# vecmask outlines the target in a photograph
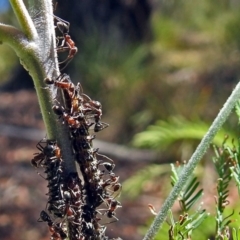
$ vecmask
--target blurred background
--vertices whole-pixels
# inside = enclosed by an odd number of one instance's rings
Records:
[[[153,217],[148,208],[149,202],[159,210],[170,189],[169,163],[187,161],[202,137],[238,81],[240,73],[240,14],[240,2],[236,0],[204,0],[200,1],[182,0],[67,0],[59,0],[54,14],[71,23],[69,33],[78,48],[78,53],[64,70],[73,81],[81,83],[85,93],[93,99],[101,102],[103,106],[103,120],[111,126],[97,135],[100,152],[112,157],[116,164],[116,172],[124,185],[120,199],[124,208],[116,210],[120,221],[112,223],[107,222],[109,236],[130,240],[141,239],[148,225]],[[0,235],[3,240],[50,239],[46,224],[36,222],[41,210],[45,208],[47,196],[41,193],[47,192],[46,183],[30,165],[30,160],[36,151],[35,144],[46,135],[32,81],[27,72],[22,68],[16,55],[7,45],[3,44],[0,47],[0,153]],[[209,211],[214,204],[214,175],[211,159],[211,149],[199,168],[199,178],[205,191],[204,200]],[[215,143],[220,145],[226,133],[233,137],[238,136],[237,119],[233,114],[215,139]],[[19,27],[8,1],[0,0],[0,21]],[[68,55],[63,53],[58,57],[63,61]],[[236,193],[232,192],[233,201]]]

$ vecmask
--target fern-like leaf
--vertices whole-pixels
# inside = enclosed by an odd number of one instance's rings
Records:
[[[161,176],[161,174],[164,174],[170,171],[169,166],[169,164],[164,164],[160,165],[154,164],[150,164],[152,165],[147,166],[143,169],[134,174],[134,175],[126,180],[123,184],[123,189],[122,196],[128,197],[129,198],[133,198],[137,197],[140,193],[142,191],[143,185],[146,181],[153,180],[153,179]]]
[[[182,117],[176,116],[178,117],[172,117],[167,121],[157,121],[155,125],[149,126],[146,131],[136,134],[133,140],[133,144],[137,147],[157,149],[162,149],[168,147],[172,144],[178,141],[195,140],[201,140],[204,135],[207,131],[209,127],[207,123],[200,121],[188,121]],[[213,143],[219,146],[222,144],[222,140],[227,132],[223,128],[214,139]],[[233,132],[230,136],[232,138],[236,137]]]
[[[214,164],[218,175],[217,188],[217,196],[215,197],[216,201],[216,239],[223,239],[228,236],[228,230],[229,226],[228,226],[231,222],[230,216],[231,217],[232,216],[234,212],[225,217],[224,216],[224,211],[226,207],[229,203],[228,198],[229,191],[228,189],[230,181],[232,177],[230,168],[233,162],[233,158],[235,149],[231,149],[230,147],[226,146],[226,142],[227,138],[225,136],[225,139],[222,145],[222,147],[216,148],[218,147],[214,146],[215,153],[215,157],[213,159]]]
[[[191,215],[188,215],[186,212],[184,215],[180,215],[179,219],[175,222],[173,219],[173,216],[171,212],[169,212],[169,216],[171,224],[171,226],[169,232],[169,239],[174,240],[191,239],[191,237],[193,230],[197,228],[208,216],[209,214],[204,210],[200,210],[200,209]]]
[[[187,212],[196,202],[202,195],[203,191],[203,189],[197,190],[199,183],[196,177],[192,176],[193,177],[190,177],[188,182],[181,192],[179,196],[179,200],[181,208],[183,212]],[[172,180],[171,185],[172,183],[173,187],[178,180],[178,176],[182,170],[184,166],[179,166],[178,169],[179,167],[178,171],[172,163],[171,166],[172,170],[172,174],[171,178]]]

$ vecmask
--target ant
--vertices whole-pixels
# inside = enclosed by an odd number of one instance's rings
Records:
[[[100,121],[100,120],[102,116],[102,104],[98,101],[93,100],[88,96],[87,95],[82,93],[81,95],[82,97],[83,103],[83,107],[81,110],[84,114],[85,115],[89,114],[93,114],[95,121],[96,125],[95,123],[94,131],[97,132],[98,132],[109,126],[109,124],[101,122]]]
[[[88,99],[89,101],[85,103],[84,104],[85,109],[83,109],[84,113],[93,113],[95,118],[95,120],[97,123],[100,119],[102,115],[102,106],[100,102],[99,101],[91,100],[86,94],[85,96],[89,98]]]
[[[75,89],[75,85],[72,82],[69,76],[70,75],[64,74],[61,75],[54,80],[49,78],[48,77],[44,79],[45,83],[49,85],[53,84],[57,87],[59,88],[66,89],[72,93],[73,93]]]
[[[72,139],[80,137],[85,137],[89,135],[88,128],[91,126],[85,126],[83,123],[76,131],[72,132],[71,133],[71,137],[70,135],[71,139]]]
[[[65,214],[66,205],[65,200],[59,199],[49,199],[48,202],[47,207],[48,211],[56,217],[59,218],[63,218]]]
[[[64,232],[62,228],[53,222],[48,214],[43,210],[42,210],[40,214],[40,218],[38,219],[39,223],[40,221],[47,222],[48,226],[49,226],[49,230],[51,234],[51,239],[56,240],[61,240],[66,238],[67,236],[65,232]]]
[[[83,150],[87,150],[91,148],[92,146],[92,140],[95,139],[95,135],[91,135],[84,138],[75,138],[72,142],[73,148],[75,152],[81,151]]]
[[[116,198],[120,196],[122,189],[122,185],[119,183],[117,183],[113,185],[109,187],[108,186],[108,190],[107,188],[108,192],[110,192],[110,196],[114,198]]]
[[[121,192],[122,186],[118,181],[119,180],[119,176],[114,176],[116,175],[112,172],[109,173],[110,177],[111,178],[107,179],[101,183],[101,187],[107,191],[109,192],[110,190],[111,194],[112,195],[116,196],[114,198],[118,197],[119,196]]]
[[[80,222],[81,208],[82,204],[80,200],[80,203],[78,198],[76,202],[75,202],[70,191],[64,191],[63,193],[63,197],[65,200],[65,216],[68,220],[70,222],[76,225],[80,225],[82,223]],[[79,193],[76,195],[79,196]],[[74,204],[77,203],[77,205]],[[75,208],[76,210],[73,209]]]
[[[87,101],[84,105],[85,109],[83,109],[84,113],[85,113],[89,112],[94,114],[95,121],[94,132],[98,132],[108,127],[109,125],[109,124],[102,122],[100,122],[100,121],[102,114],[102,107],[101,102],[90,99],[86,94],[85,96],[87,99],[88,97],[88,103]]]
[[[116,183],[115,185],[114,183],[113,190],[114,193],[119,192],[119,193],[116,197],[115,195],[116,198],[120,193],[121,189],[122,189],[122,185],[120,183]]]
[[[119,180],[119,176],[117,176],[113,173],[110,173],[110,178],[112,182],[112,184],[116,184],[118,181]]]
[[[106,214],[108,218],[115,218],[118,222],[118,218],[115,215],[115,210],[118,208],[122,207],[122,206],[119,201],[116,200],[110,197],[106,198],[108,199],[102,199],[106,204],[108,208],[104,214],[104,215]],[[106,210],[104,209],[98,209],[101,210]]]
[[[69,172],[68,181],[68,189],[69,189],[71,194],[73,198],[80,199],[78,198],[82,197],[82,185],[81,180],[78,176],[77,172],[71,172],[70,174]]]
[[[58,52],[62,52],[69,51],[68,54],[67,58],[63,61],[59,63],[61,64],[64,63],[67,61],[68,61],[66,65],[60,70],[63,70],[68,64],[76,54],[78,52],[78,48],[75,46],[75,42],[72,40],[70,34],[69,36],[69,31],[70,23],[62,19],[55,16],[55,19],[58,20],[57,25],[57,27],[62,34],[62,37],[57,38],[59,39],[63,39],[61,44],[57,49]]]
[[[108,157],[99,153],[96,153],[96,156],[98,156],[102,158],[104,158],[108,161],[110,162],[104,162],[101,160],[99,160],[99,163],[97,165],[99,166],[100,165],[104,166],[106,170],[110,173],[112,172],[115,167],[114,161]]]
[[[70,110],[70,112],[72,115],[77,112],[78,114],[79,110],[79,107],[83,101],[83,99],[80,94],[81,91],[82,93],[82,88],[80,83],[76,84],[78,85],[76,87],[72,81],[71,83],[70,77],[66,74],[62,74],[64,75],[61,75],[55,80],[49,78],[45,78],[44,80],[46,84],[51,85],[49,84],[53,84],[57,87],[63,89],[65,101],[66,104]]]
[[[58,106],[54,105],[52,109],[53,109],[54,113],[59,116],[62,116],[63,118],[68,124],[70,128],[79,128],[81,125],[80,121],[77,120],[78,116],[74,117],[65,112],[63,108],[61,108]]]
[[[96,123],[94,127],[94,132],[98,132],[108,127],[110,125],[104,122],[100,122],[100,121]]]
[[[61,158],[61,151],[59,147],[57,146],[56,141],[50,140],[46,140],[46,142],[45,142],[42,140],[40,140],[36,146],[40,152],[41,153],[36,153],[34,157],[31,161],[31,163],[34,167],[38,167],[42,165],[41,164],[48,156],[49,158],[49,159],[53,161],[57,160]],[[45,147],[41,144],[44,143],[46,143],[46,145]]]

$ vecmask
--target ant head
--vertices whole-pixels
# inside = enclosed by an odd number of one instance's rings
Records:
[[[98,132],[104,129],[109,126],[109,124],[102,122],[96,122],[95,126],[94,127],[94,132]]]
[[[64,113],[62,108],[56,105],[54,105],[53,108],[52,108],[55,114],[60,116],[64,114],[62,113]]]
[[[52,144],[47,144],[47,145],[44,149],[44,154],[49,157],[49,156],[53,155],[54,151],[56,148],[56,146]]]
[[[95,108],[100,109],[102,108],[102,104],[98,101],[93,100],[92,103],[93,104]]]
[[[49,85],[52,84],[54,84],[54,80],[51,79],[47,77],[47,78],[44,79],[44,82]]]
[[[106,169],[108,172],[112,172],[113,168],[114,170],[115,164],[106,162],[105,162],[101,164],[106,168]]]
[[[62,34],[68,34],[69,30],[69,25],[65,24],[67,23],[61,22],[57,22],[57,26],[59,30]]]
[[[41,220],[45,222],[51,221],[51,220],[48,214],[43,210],[42,210],[40,214],[40,218],[37,220],[40,221]]]
[[[66,201],[70,201],[71,199],[71,195],[69,191],[64,191],[63,194],[63,196]]]

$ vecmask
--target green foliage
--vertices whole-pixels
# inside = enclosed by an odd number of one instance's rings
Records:
[[[191,239],[191,238],[193,231],[194,230],[199,227],[202,223],[208,216],[208,215],[205,210],[197,210],[194,214],[190,215],[189,216],[186,212],[184,215],[180,215],[178,221],[175,221],[171,212],[171,210],[169,214],[171,222],[171,226],[169,230],[169,238],[170,240],[174,240]]]
[[[195,176],[191,175],[188,180],[187,184],[183,187],[178,197],[178,199],[181,209],[182,214],[179,217],[178,221],[175,221],[171,211],[169,211],[170,224],[169,235],[169,239],[174,240],[187,239],[191,238],[193,230],[197,228],[206,219],[208,215],[205,209],[201,209],[201,207],[195,212],[192,214],[187,213],[192,207],[199,199],[202,195],[204,189],[197,190],[199,183]],[[180,173],[184,170],[184,165],[176,168],[172,163],[171,166],[172,170],[171,183],[173,187],[176,184],[179,178]]]
[[[202,210],[200,210],[200,209],[195,212],[196,213],[189,216],[188,215],[186,220],[189,224],[189,226],[193,231],[192,238],[188,238],[190,239],[197,240],[205,240],[209,239],[209,236],[213,233],[213,229],[212,229],[214,218]],[[170,239],[169,234],[173,231],[171,227],[170,226],[170,222],[169,218],[171,214],[173,213],[169,212],[167,221],[165,221],[161,229],[157,234],[154,240],[165,240]],[[182,219],[182,217],[181,216],[181,220],[179,216],[179,219],[173,223],[173,226],[177,225],[174,231],[178,228],[181,229],[181,227],[180,223]],[[147,226],[140,228],[140,232],[145,233],[147,229]],[[174,239],[176,239],[180,238],[181,240],[186,239],[176,234]],[[200,225],[194,225],[194,219],[200,220],[198,223],[200,223]],[[193,219],[193,220],[192,224],[190,219]],[[149,219],[148,224],[150,224],[150,220]],[[185,229],[186,232],[189,229]],[[201,215],[201,211],[203,211],[202,213]]]
[[[203,189],[201,189],[196,192],[197,189],[199,185],[199,183],[197,179],[197,177],[191,176],[190,175],[188,181],[186,184],[182,189],[178,197],[178,200],[180,204],[181,210],[184,213],[188,212],[190,209],[202,195],[203,191]],[[172,173],[171,179],[171,183],[173,187],[177,182],[179,179],[179,175],[184,168],[184,164],[183,166],[178,166],[176,169],[175,167],[172,163],[171,165]]]
[[[229,185],[231,178],[230,166],[232,165],[231,152],[230,148],[225,146],[225,143],[227,139],[226,137],[225,140],[222,146],[223,147],[218,148],[214,147],[215,151],[215,156],[213,159],[214,164],[218,175],[217,188],[217,195],[215,199],[216,201],[216,217],[215,215],[216,223],[216,239],[224,239],[224,238],[229,236],[229,225],[231,221],[230,217],[232,216],[234,212],[225,217],[223,216],[226,207],[229,203],[228,197],[229,193]]]
[[[167,224],[163,224],[163,231],[160,231],[155,238],[156,240],[165,239],[168,234],[170,240],[190,239],[193,233],[203,222],[208,216],[205,210],[201,206],[196,210],[191,213],[189,211],[202,195],[202,189],[197,190],[199,183],[195,176],[191,175],[189,180],[185,187],[182,190],[178,197],[178,199],[181,209],[180,215],[176,221],[171,210],[169,210]],[[184,170],[184,166],[180,166],[176,167],[173,165],[171,165],[171,169],[172,173],[171,180],[172,185],[173,187],[178,180],[179,173]]]
[[[168,216],[168,219],[161,230],[154,239],[158,240],[162,239],[179,240],[185,239],[183,240],[193,239],[197,240],[208,239],[210,235],[215,235],[215,240],[230,240],[232,235],[234,240],[239,240],[240,238],[238,225],[240,220],[240,215],[234,216],[234,212],[239,212],[239,206],[235,207],[233,212],[232,207],[228,207],[230,203],[228,199],[229,192],[229,188],[232,177],[237,177],[235,182],[239,183],[239,178],[240,174],[239,167],[240,147],[235,147],[233,141],[230,148],[227,142],[228,137],[225,137],[221,147],[214,146],[215,156],[213,159],[217,175],[217,193],[215,197],[215,205],[216,209],[215,216],[209,216],[205,209],[202,209],[202,203],[195,211],[193,207],[202,195],[204,189],[199,189],[199,183],[194,175],[189,176],[187,184],[183,188],[178,196],[181,212],[177,220],[176,221],[170,209]],[[179,176],[186,166],[175,167],[172,163],[171,167],[172,171],[171,179],[172,187],[177,183]],[[216,224],[215,233],[213,227]]]
[[[240,140],[239,138],[237,148],[230,149],[230,148],[227,149],[229,153],[229,158],[231,161],[232,166],[230,168],[232,175],[232,176],[236,183],[238,189],[239,195],[240,193]]]
[[[146,130],[141,133],[136,134],[133,140],[133,144],[137,147],[157,149],[163,149],[168,147],[178,141],[189,141],[201,140],[204,135],[207,131],[209,127],[208,124],[201,121],[189,121],[183,118],[184,117],[171,117],[168,121],[158,120],[155,125],[149,126]],[[214,139],[214,143],[217,145],[221,144],[226,132],[223,128]],[[233,137],[235,136],[233,133],[229,136]]]
[[[136,125],[144,118],[143,122],[154,121],[157,111],[164,116],[170,116],[168,121],[157,121],[155,125],[149,126],[146,131],[136,135],[134,139],[134,146],[156,149],[162,149],[167,148],[177,142],[190,142],[199,141],[207,131],[209,124],[200,120],[194,121],[187,120],[183,117],[172,117],[171,101],[177,106],[177,114],[181,114],[190,107],[198,95],[192,97],[193,101],[186,100],[181,104],[175,99],[178,93],[175,89],[183,89],[181,98],[189,94],[185,84],[177,84],[174,90],[170,87],[173,83],[171,76],[178,69],[189,68],[196,74],[195,70],[200,68],[200,72],[205,72],[209,65],[218,64],[227,60],[231,66],[232,58],[225,57],[240,49],[239,38],[239,5],[238,1],[217,0],[209,1],[173,0],[171,1],[163,1],[160,10],[154,13],[151,24],[153,28],[153,40],[147,44],[129,47],[116,51],[115,43],[101,44],[95,41],[95,36],[86,40],[83,48],[75,61],[81,66],[81,72],[83,79],[87,80],[85,85],[97,98],[100,91],[107,95],[106,108],[112,109],[112,115],[117,118],[119,123],[130,119]],[[194,239],[207,239],[210,227],[214,222],[209,220],[205,211],[199,209],[193,213],[187,213],[202,194],[202,190],[197,190],[199,184],[196,177],[189,177],[189,181],[179,195],[181,208],[183,212],[177,220],[169,213],[171,227],[165,223],[164,227],[165,235],[158,235],[155,239],[166,239],[167,233],[170,239],[181,239],[190,238],[194,229]],[[216,239],[228,239],[230,219],[232,212],[227,212],[228,196],[228,186],[232,175],[240,190],[240,167],[239,148],[235,149],[225,145],[220,148],[215,148],[216,156],[214,161],[218,175],[216,205]],[[137,197],[146,181],[152,180],[168,172],[169,166],[150,165],[137,173],[131,178],[125,181],[123,189],[123,196]],[[214,140],[214,144],[220,146],[227,131],[222,129]],[[174,186],[178,179],[180,169],[172,168],[172,183]],[[233,232],[233,240],[240,239],[239,228],[235,228]],[[213,61],[210,57],[212,49],[217,50],[213,55],[218,57]],[[198,110],[194,107],[189,119],[197,114]],[[222,49],[228,49],[228,53],[221,57]],[[216,49],[216,41],[221,42],[222,46]],[[235,133],[228,133],[231,139],[236,137]],[[237,105],[237,113],[240,117],[240,105]],[[0,59],[0,70],[5,68]],[[208,106],[208,100],[203,107],[205,110]],[[230,174],[229,164],[233,164]],[[203,32],[204,40],[199,39]],[[211,96],[211,89],[204,92],[208,91]],[[147,105],[146,109],[144,103],[153,105]],[[178,79],[183,80],[178,75]]]
[[[232,229],[232,236],[233,240],[239,240],[240,238],[240,228],[238,227],[237,229],[235,228]]]
[[[108,44],[104,44],[100,43],[97,39],[91,38],[86,38],[83,43],[84,47],[81,54],[77,56],[77,62],[81,67],[81,73],[84,79],[92,79],[92,81],[86,81],[86,87],[94,93],[98,93],[104,86],[105,94],[107,89],[110,94],[112,90],[115,94],[119,94],[122,98],[123,91],[126,87],[134,85],[137,80],[138,84],[140,80],[143,80],[146,75],[147,67],[146,62],[149,52],[148,47],[144,45],[123,47],[120,52],[119,47],[116,45],[114,41]],[[118,89],[118,92],[115,90]]]
[[[240,124],[240,101],[238,101],[235,106],[235,112],[238,118],[238,124]]]
[[[1,76],[0,80],[0,84],[7,81],[11,76],[13,66],[16,66],[18,62],[18,59],[14,51],[8,46],[4,44],[0,44],[0,53],[1,51],[0,58],[0,74]],[[0,14],[0,22],[2,22],[10,24],[17,26],[18,24],[11,8],[9,10]]]
[[[158,14],[154,14],[152,18],[152,28],[155,41],[159,41],[164,47],[172,49],[172,48],[177,47],[179,42],[178,40],[181,30],[180,28],[174,20],[174,19],[169,18],[169,16],[165,16]]]
[[[225,21],[225,30],[223,34],[223,38],[228,47],[236,48],[236,49],[240,50],[240,24],[239,7],[236,11],[228,15],[227,21]]]
[[[147,166],[143,169],[134,174],[134,175],[126,180],[123,184],[123,188],[122,197],[132,198],[136,198],[140,194],[143,189],[144,184],[148,181],[154,181],[154,179],[158,177],[158,178],[164,174],[168,173],[170,171],[169,166],[168,164],[164,165],[150,164],[152,165]]]

